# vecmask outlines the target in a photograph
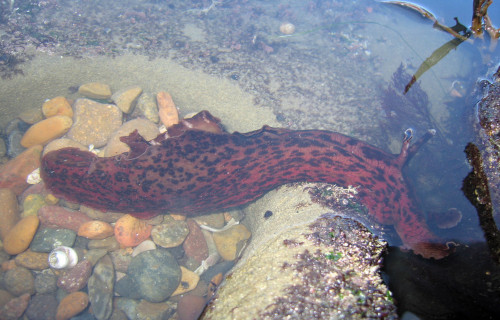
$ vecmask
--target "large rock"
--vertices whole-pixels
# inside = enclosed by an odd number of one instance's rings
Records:
[[[122,113],[116,105],[106,104],[102,104],[92,100],[86,99],[78,99],[74,105],[74,124],[68,133],[67,137],[84,145],[93,145],[97,148],[104,146],[108,141],[114,131],[118,129],[122,123]]]
[[[301,319],[317,318],[319,314],[324,319],[335,319],[344,317],[352,319],[373,318],[397,318],[396,310],[389,298],[389,293],[380,276],[381,255],[385,247],[384,243],[380,242],[365,228],[352,220],[336,217],[332,214],[321,217],[323,213],[332,211],[310,201],[308,193],[303,191],[304,186],[286,186],[270,192],[262,198],[245,208],[250,231],[252,231],[252,240],[230,276],[219,289],[217,295],[206,310],[205,319],[227,319],[236,312],[239,318],[246,319],[272,318],[278,319],[287,317]],[[265,218],[263,213],[269,209],[274,215]]]

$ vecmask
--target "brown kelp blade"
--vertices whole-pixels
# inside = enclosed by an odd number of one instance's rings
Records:
[[[482,23],[483,17],[487,16],[487,10],[490,5],[491,5],[492,1],[493,0],[474,0],[473,3],[473,9],[472,26],[471,28],[473,32],[474,32],[476,36],[481,36],[483,29]]]
[[[409,9],[414,12],[418,13],[425,18],[429,19],[434,22],[437,21],[436,17],[429,11],[421,6],[416,4],[404,1],[380,1],[383,3],[395,5],[405,8]]]
[[[410,81],[406,86],[404,92],[406,94],[413,84],[427,71],[436,64],[442,59],[453,49],[454,49],[464,41],[462,39],[454,38],[443,45],[432,53],[420,66]]]

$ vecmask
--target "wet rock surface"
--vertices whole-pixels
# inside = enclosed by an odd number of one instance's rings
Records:
[[[483,96],[477,105],[477,116],[475,126],[477,144],[480,148],[483,161],[483,169],[487,177],[489,188],[497,223],[500,222],[500,130],[500,66],[491,82],[484,80],[478,84],[482,88]]]
[[[246,211],[264,212],[269,209],[274,212],[273,221],[261,222],[266,218],[253,215],[250,228],[255,237],[234,269],[231,275],[219,289],[203,316],[204,320],[235,317],[248,318],[314,318],[320,315],[325,318],[333,318],[347,314],[354,319],[361,319],[366,317],[396,319],[397,315],[391,296],[380,275],[381,257],[386,245],[375,237],[359,223],[330,213],[318,218],[325,209],[318,205],[312,203],[302,188],[285,186],[266,195],[261,199],[248,207]],[[302,203],[300,215],[296,213],[296,205]]]

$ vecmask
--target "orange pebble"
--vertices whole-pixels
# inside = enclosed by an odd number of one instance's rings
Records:
[[[57,309],[56,320],[67,320],[73,317],[78,314],[86,308],[88,304],[89,300],[88,295],[83,292],[80,291],[71,293],[62,299]]]
[[[35,234],[39,224],[39,218],[36,216],[29,216],[22,219],[12,228],[9,231],[5,237],[3,243],[4,247],[4,251],[11,255],[15,255],[20,253],[26,250],[29,246]]]
[[[95,240],[99,240],[104,239],[113,235],[114,233],[114,228],[110,224],[103,221],[95,220],[83,223],[78,230],[78,235],[90,239]]]
[[[115,237],[120,244],[125,247],[131,247],[136,246],[149,237],[151,233],[152,227],[142,220],[136,218],[128,214],[127,214],[122,217],[116,221],[114,231]]]
[[[161,121],[167,128],[179,123],[179,116],[178,111],[176,107],[170,94],[166,92],[162,91],[157,94],[157,99],[158,111],[159,117]]]
[[[65,97],[59,96],[45,102],[42,107],[42,112],[46,118],[51,117],[57,115],[62,115],[70,117],[73,117],[73,111],[71,106],[68,100]]]

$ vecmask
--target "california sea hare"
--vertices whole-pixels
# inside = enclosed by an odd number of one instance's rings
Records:
[[[358,196],[376,222],[394,226],[405,247],[424,257],[442,258],[450,252],[443,242],[428,229],[423,214],[412,200],[401,170],[420,145],[432,136],[429,132],[424,139],[410,147],[410,137],[405,137],[400,155],[390,154],[361,141],[338,133],[318,130],[296,131],[265,126],[259,130],[246,133],[223,133],[218,120],[205,111],[189,120],[185,120],[149,142],[136,132],[120,139],[130,147],[131,151],[114,157],[101,158],[92,153],[73,148],[66,148],[47,153],[42,160],[41,174],[46,186],[57,195],[67,200],[84,204],[97,209],[131,213],[137,217],[146,218],[166,212],[188,215],[197,215],[246,204],[278,186],[288,183],[301,181],[334,183],[341,186],[360,186]]]

